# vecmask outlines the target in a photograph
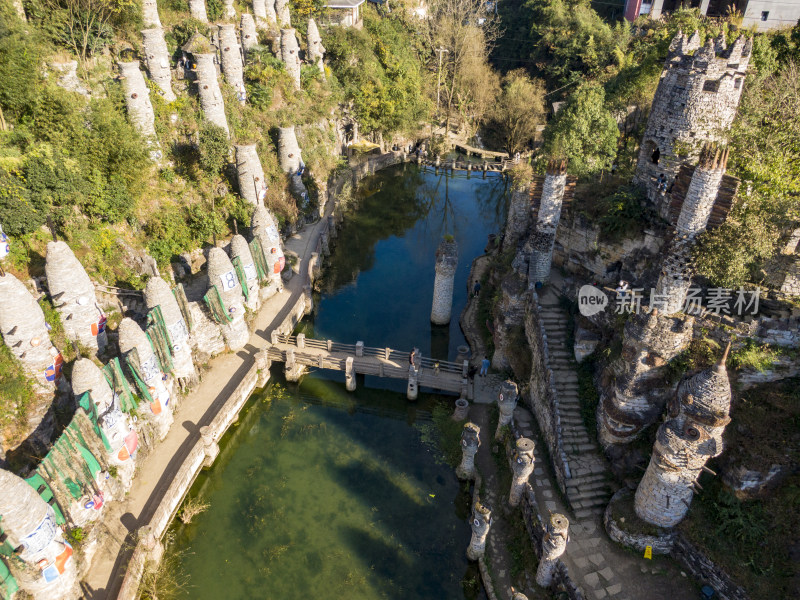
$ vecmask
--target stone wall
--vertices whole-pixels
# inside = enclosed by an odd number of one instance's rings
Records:
[[[734,582],[727,573],[715,564],[701,551],[680,533],[676,535],[671,554],[672,558],[676,560],[697,580],[707,582],[717,593],[720,600],[748,600],[748,596],[743,588]]]

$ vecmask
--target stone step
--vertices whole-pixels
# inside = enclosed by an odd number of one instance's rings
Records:
[[[577,509],[591,509],[594,507],[601,507],[605,509],[611,496],[610,491],[603,493],[567,494],[567,497],[573,507]],[[579,507],[573,506],[575,502],[579,502],[581,506]]]
[[[568,442],[564,439],[564,447],[566,451],[570,454],[580,454],[586,451],[594,451],[596,447],[592,444],[587,442]]]
[[[607,473],[605,465],[599,462],[590,465],[578,466],[571,463],[570,464],[571,473],[574,478],[579,479],[591,478],[599,476],[606,477]]]
[[[568,489],[571,487],[579,488],[585,486],[592,486],[599,483],[600,484],[607,485],[607,476],[605,472],[601,473],[592,473],[569,479],[566,484]]]

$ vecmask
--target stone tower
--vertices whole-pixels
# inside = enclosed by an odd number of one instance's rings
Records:
[[[459,479],[468,480],[474,479],[476,474],[474,462],[474,459],[480,445],[480,426],[469,422],[464,425],[461,436],[462,456],[462,461],[456,469],[456,474]]]
[[[156,0],[143,0],[142,4],[143,18],[143,23],[145,27],[152,28],[162,28],[158,11]]]
[[[242,47],[246,58],[248,58],[248,54],[252,48],[258,44],[258,34],[255,20],[252,14],[248,13],[242,13],[240,25]]]
[[[553,583],[553,576],[556,569],[557,560],[565,551],[568,539],[568,532],[569,522],[566,516],[556,513],[552,513],[545,529],[545,534],[542,543],[542,553],[537,570],[536,577],[537,584],[548,589]]]
[[[166,281],[160,277],[154,276],[149,279],[144,290],[144,298],[149,311],[159,306],[166,327],[173,356],[173,375],[187,385],[193,385],[198,376],[193,361],[190,340],[190,332],[177,300]]]
[[[257,144],[241,144],[234,146],[239,189],[240,195],[252,205],[263,204],[263,200],[267,190],[267,184],[261,162],[257,152]]]
[[[275,0],[275,9],[279,25],[283,28],[287,28],[291,27],[289,0]]]
[[[242,289],[233,265],[225,251],[220,248],[215,247],[210,249],[208,257],[208,268],[209,286],[216,285],[222,299],[224,307],[228,314],[230,320],[220,325],[228,347],[233,351],[237,351],[244,347],[249,339],[249,331],[245,318],[244,299]]]
[[[197,83],[201,106],[206,119],[225,130],[226,134],[230,135],[226,117],[224,103],[217,77],[217,68],[215,62],[215,54],[207,53],[195,53]]]
[[[248,309],[256,311],[260,308],[260,287],[257,269],[251,252],[246,239],[242,236],[237,234],[232,237],[230,245],[230,251],[231,259],[238,259],[241,263],[247,286],[248,296],[245,303]]]
[[[287,72],[294,82],[296,89],[300,89],[301,85],[301,73],[299,53],[299,46],[297,40],[295,29],[289,28],[280,30],[280,39],[281,59],[285,64]]]
[[[64,540],[61,529],[56,520],[56,512],[37,494],[35,489],[19,477],[4,469],[0,469],[0,517],[6,544],[15,549],[15,556],[26,566],[17,569],[16,561],[11,561],[13,573],[20,587],[32,597],[51,600],[71,600],[84,597],[79,587],[77,570],[72,547]]]
[[[431,322],[438,325],[447,325],[450,321],[452,309],[452,304],[455,274],[458,260],[458,247],[455,241],[443,240],[439,245],[436,252],[435,275],[431,316]]]
[[[295,127],[278,127],[279,134],[278,143],[278,156],[281,169],[285,172],[291,175],[295,173],[299,170],[302,163],[301,154],[301,150],[297,139]]]
[[[322,44],[321,37],[316,23],[313,18],[309,18],[308,23],[307,39],[308,45],[308,55],[309,61],[315,63],[321,73],[324,80],[325,72],[323,59],[326,50]]]
[[[511,380],[507,380],[502,383],[498,392],[497,403],[499,411],[498,423],[495,434],[495,439],[499,439],[503,428],[511,425],[518,398],[518,385]]]
[[[208,18],[206,9],[205,0],[188,0],[190,12],[191,17],[205,23],[208,22]]]
[[[262,28],[266,28],[270,26],[277,26],[277,17],[273,0],[253,0],[253,10],[257,27]]]
[[[102,350],[106,346],[105,315],[97,303],[94,285],[81,264],[67,244],[62,241],[52,241],[47,244],[45,271],[50,296],[61,318],[66,337],[73,341],[79,342],[94,351]]]
[[[723,432],[730,419],[731,392],[725,364],[730,347],[729,343],[720,362],[713,367],[685,378],[679,385],[676,393],[668,407],[669,418],[659,428],[648,468],[637,489],[634,502],[635,511],[640,518],[647,522],[660,527],[673,527],[683,519],[688,510],[693,496],[695,483],[708,459],[718,456],[723,450]]]
[[[477,560],[483,557],[485,553],[486,540],[492,523],[491,514],[491,509],[483,504],[478,500],[473,504],[471,524],[472,534],[469,546],[467,550],[467,557],[471,560]]]
[[[535,444],[532,440],[522,437],[516,440],[515,445],[515,451],[512,464],[513,477],[509,495],[509,505],[513,507],[519,505],[529,477],[534,470],[535,460],[534,452],[535,450]]]
[[[285,265],[285,257],[282,249],[280,236],[277,222],[270,212],[264,206],[257,206],[253,213],[251,224],[251,237],[259,239],[266,258],[272,284],[264,289],[262,293],[262,299],[270,296],[283,289],[281,274]]]
[[[143,137],[155,139],[156,135],[154,124],[155,118],[153,108],[149,96],[150,92],[140,70],[138,61],[132,62],[118,62],[119,68],[123,81],[127,109],[130,121]]]
[[[245,89],[243,75],[243,61],[241,49],[239,44],[235,24],[226,23],[219,25],[219,39],[222,68],[227,83],[236,90],[241,104],[245,104]]]
[[[171,87],[171,79],[170,58],[164,35],[164,31],[159,27],[142,30],[143,40],[143,44],[145,51],[147,68],[150,78],[158,85],[164,99],[168,102],[174,101],[176,97]]]
[[[534,287],[536,283],[548,283],[556,231],[560,217],[567,179],[566,171],[567,161],[551,159],[548,163],[541,198],[537,222],[531,237],[533,249],[530,259],[528,277],[529,285]]]
[[[743,89],[743,84],[751,54],[752,40],[741,36],[726,50],[724,39],[710,40],[700,49],[700,37],[696,31],[690,38],[679,32],[672,41],[659,84],[656,91],[640,151],[634,181],[645,188],[648,197],[663,216],[667,215],[669,204],[659,189],[657,179],[662,173],[666,176],[667,186],[671,185],[682,163],[696,158],[704,141],[724,141],[735,116]]]
[[[234,5],[234,0],[223,0],[224,5],[223,12],[223,16],[225,19],[234,20],[236,17],[236,11]]]

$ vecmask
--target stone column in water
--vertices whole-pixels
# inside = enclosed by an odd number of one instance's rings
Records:
[[[142,4],[143,18],[143,23],[146,28],[160,28],[162,27],[159,16],[156,0],[143,0]]]
[[[141,135],[147,138],[155,139],[156,135],[154,125],[154,111],[149,96],[149,90],[139,67],[139,61],[133,62],[118,62],[120,73],[122,77],[128,114],[131,122]]]
[[[142,30],[143,42],[146,58],[147,67],[150,78],[158,85],[164,99],[168,102],[174,101],[176,97],[171,87],[171,77],[170,58],[164,35],[163,29],[159,27],[155,28]]]
[[[119,399],[113,392],[100,368],[90,359],[82,358],[74,363],[71,380],[73,392],[76,398],[80,398],[83,394],[88,392],[97,408],[98,423],[111,447],[108,455],[109,463],[117,467],[117,479],[125,490],[129,489],[134,475],[135,463],[132,457],[138,446],[138,434],[132,426],[128,415],[121,410]]]
[[[275,9],[278,23],[282,27],[287,28],[291,27],[289,0],[275,0]]]
[[[208,18],[206,9],[205,0],[188,0],[191,17],[205,23],[208,22]]]
[[[138,356],[138,363],[139,374],[152,399],[147,408],[139,407],[140,413],[144,415],[146,419],[152,423],[159,440],[165,438],[173,421],[173,405],[167,385],[167,376],[162,372],[157,358],[146,334],[136,322],[129,318],[124,318],[118,327],[120,353],[129,364],[134,354]]]
[[[553,160],[548,161],[547,169],[543,186],[537,222],[532,237],[533,251],[531,255],[529,266],[529,286],[533,287],[537,282],[546,283],[549,279],[555,237],[561,211],[562,203],[566,185],[566,177],[567,160]]]
[[[61,368],[61,355],[51,342],[45,317],[41,307],[25,285],[8,272],[0,276],[0,332],[3,340],[13,354],[21,363],[26,373],[35,379],[37,384],[48,390],[52,390]]]
[[[495,434],[495,439],[500,439],[502,428],[510,425],[513,419],[514,411],[516,407],[518,398],[518,388],[516,384],[510,380],[506,380],[501,386],[498,394],[497,401],[499,412],[498,424]]]
[[[491,510],[477,500],[473,506],[471,523],[472,535],[469,546],[467,550],[467,557],[471,560],[477,560],[483,557],[485,551],[486,539],[492,523],[491,516]]]
[[[6,470],[0,469],[0,515],[6,544],[14,550],[15,560],[9,561],[15,577],[21,589],[33,598],[52,600],[76,600],[83,597],[79,587],[76,560],[72,557],[73,549],[63,538],[61,529],[57,523],[55,511],[37,494],[35,489],[19,477]]]
[[[356,374],[354,366],[354,361],[353,357],[347,357],[346,362],[346,367],[345,371],[346,379],[346,387],[347,391],[355,391],[356,387]]]
[[[234,5],[234,0],[223,0],[224,3],[223,16],[225,19],[232,20],[236,18],[236,13]]]
[[[464,425],[461,436],[462,456],[462,460],[456,470],[456,474],[459,479],[466,480],[470,480],[474,479],[476,475],[474,459],[480,445],[480,427],[473,423],[469,422]]]
[[[94,351],[102,350],[106,346],[105,315],[97,303],[94,286],[80,263],[66,243],[61,241],[47,243],[45,271],[50,295],[62,321],[66,337],[81,344]]]
[[[248,297],[245,303],[248,309],[256,312],[260,307],[260,287],[257,270],[254,260],[246,239],[242,236],[237,234],[232,237],[230,245],[231,259],[238,258],[241,263],[245,278],[248,292]]]
[[[516,440],[515,447],[515,452],[512,465],[513,477],[509,497],[509,504],[513,507],[518,506],[520,502],[527,483],[530,476],[534,469],[535,461],[534,451],[536,446],[532,440],[523,437]]]
[[[649,465],[637,489],[634,500],[635,513],[644,521],[663,528],[675,527],[685,516],[692,500],[696,482],[706,462],[723,451],[723,432],[730,419],[731,392],[725,364],[730,347],[730,343],[718,364],[682,380],[675,395],[668,404],[668,419],[659,427]]]
[[[299,48],[295,30],[291,29],[281,29],[280,43],[281,53],[281,59],[285,64],[287,72],[293,79],[296,89],[300,89],[301,85],[301,76],[299,52]]]
[[[220,326],[228,346],[232,351],[236,351],[244,347],[249,339],[249,330],[244,318],[245,313],[243,293],[234,268],[227,254],[220,248],[210,248],[208,259],[208,269],[209,285],[216,285],[219,291],[228,314],[233,319]]]
[[[252,48],[258,44],[258,36],[255,19],[250,13],[243,13],[240,22],[242,49],[244,50],[245,58],[249,58],[249,53]]]
[[[458,247],[455,241],[449,240],[444,240],[439,244],[436,254],[435,276],[431,317],[431,322],[438,325],[447,325],[450,321],[451,315],[454,280],[458,259]]]
[[[217,71],[215,63],[215,55],[210,53],[204,54],[195,54],[198,92],[204,115],[207,120],[222,128],[229,136],[229,130],[226,118],[224,103],[217,77]]]
[[[255,17],[257,26],[260,28],[266,28],[272,26],[277,26],[277,17],[275,9],[275,5],[273,0],[253,0],[253,10]]]
[[[260,240],[270,273],[272,285],[264,289],[266,294],[262,293],[262,299],[270,296],[283,289],[281,273],[285,265],[285,259],[281,244],[281,240],[276,220],[264,206],[257,206],[254,210],[251,225],[251,236]]]
[[[267,185],[262,165],[257,152],[257,144],[248,144],[246,145],[235,145],[236,164],[239,188],[240,195],[252,205],[256,205],[263,204],[263,200],[267,190]]]
[[[219,27],[219,33],[220,47],[222,59],[222,70],[229,85],[235,89],[241,105],[245,103],[245,89],[243,75],[243,68],[242,55],[238,41],[235,24],[221,24]]]
[[[325,78],[325,72],[323,59],[325,51],[317,25],[313,18],[309,18],[307,35],[308,53],[309,62],[313,63],[317,66],[321,73],[323,78]]]
[[[569,522],[566,516],[554,512],[550,517],[542,543],[542,553],[537,570],[536,579],[537,584],[545,588],[551,587],[553,581],[553,576],[555,572],[558,559],[564,553],[567,543]]]
[[[177,300],[166,281],[160,277],[151,277],[146,284],[144,291],[144,298],[149,311],[159,306],[166,327],[173,355],[173,373],[175,377],[181,380],[185,386],[191,386],[198,380],[192,356],[189,330]]]

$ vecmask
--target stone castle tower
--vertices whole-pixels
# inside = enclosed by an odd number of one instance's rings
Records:
[[[549,160],[542,190],[537,222],[534,227],[531,239],[533,248],[530,259],[528,277],[531,288],[538,282],[543,284],[548,282],[551,267],[556,231],[560,218],[567,180],[566,170],[567,166],[567,160]]]
[[[751,53],[752,41],[741,36],[726,50],[724,38],[709,39],[701,49],[699,33],[695,32],[690,38],[679,32],[672,41],[653,102],[639,156],[634,181],[644,186],[648,197],[664,217],[669,207],[660,192],[657,180],[662,173],[666,176],[668,186],[672,184],[682,163],[696,158],[703,142],[724,141],[736,114]]]
[[[636,491],[634,505],[637,515],[646,522],[662,527],[673,527],[683,519],[688,510],[693,496],[695,483],[708,459],[720,455],[723,449],[722,433],[730,420],[731,391],[725,364],[730,347],[730,342],[721,359],[717,365],[686,378],[679,384],[676,395],[669,404],[669,418],[659,428],[648,468]]]

